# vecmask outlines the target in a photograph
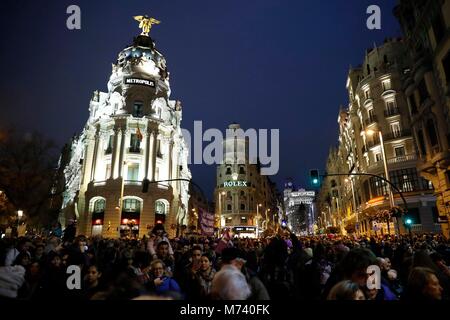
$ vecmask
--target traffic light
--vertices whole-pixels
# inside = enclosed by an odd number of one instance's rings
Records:
[[[310,170],[310,182],[313,187],[320,187],[320,181],[319,170],[315,169],[314,170]]]
[[[144,179],[142,183],[142,193],[147,193],[149,188],[149,183],[151,182],[147,179]]]

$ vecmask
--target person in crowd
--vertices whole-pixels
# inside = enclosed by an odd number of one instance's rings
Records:
[[[333,286],[328,295],[327,300],[365,300],[365,296],[363,292],[358,284],[349,280],[344,280]]]
[[[165,241],[161,241],[157,244],[156,253],[156,259],[161,260],[163,261],[166,267],[166,272],[167,270],[168,275],[173,276],[174,268],[175,265],[174,260],[174,255],[170,255],[170,249],[171,245],[167,242]]]
[[[266,288],[257,275],[245,268],[246,261],[243,256],[242,251],[236,248],[226,248],[222,251],[221,258],[222,264],[222,268],[231,266],[235,268],[241,272],[245,277],[251,289],[251,294],[249,297],[250,300],[270,300],[270,298]]]
[[[224,267],[218,272],[216,274],[212,282],[211,289],[211,297],[216,300],[245,300],[249,298],[252,293],[251,289],[245,277],[239,269],[233,266],[229,265]]]
[[[169,255],[173,256],[174,254],[172,247],[170,246],[170,242],[166,233],[163,225],[161,224],[156,224],[151,233],[147,245],[147,249],[150,253],[153,258],[155,259],[159,258],[157,256],[156,249],[157,251],[157,246],[161,241],[165,241],[169,246]]]
[[[424,301],[441,300],[442,298],[443,289],[436,274],[433,269],[422,267],[416,267],[412,269],[408,278],[408,282],[403,296],[401,297],[405,300],[412,301],[418,301],[422,302]]]
[[[211,291],[212,282],[215,275],[216,271],[212,266],[212,259],[207,253],[203,253],[201,257],[200,269],[196,273],[196,277],[200,289],[199,291],[198,298],[208,298]]]
[[[64,243],[72,243],[75,238],[76,234],[76,221],[74,220],[69,220],[69,222],[64,231],[63,230],[63,234],[62,239]]]
[[[31,242],[26,238],[19,238],[17,245],[12,247],[8,250],[7,250],[5,259],[4,264],[4,266],[12,266],[17,257],[20,253],[24,253],[31,257],[29,250],[31,246]]]
[[[102,291],[102,287],[100,282],[102,274],[99,270],[98,266],[94,265],[91,265],[87,270],[87,272],[84,278],[83,293],[83,295],[84,299],[88,300],[92,299],[92,297],[101,291]]]
[[[153,260],[151,263],[151,279],[149,283],[149,287],[150,291],[155,293],[158,295],[169,295],[172,293],[180,294],[181,290],[177,282],[166,274],[165,267],[164,263],[160,260]]]

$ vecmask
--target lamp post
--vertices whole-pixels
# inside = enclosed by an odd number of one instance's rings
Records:
[[[19,236],[19,232],[20,220],[23,216],[23,210],[18,210],[17,213],[18,217],[17,228],[17,236]]]
[[[383,136],[381,130],[378,130],[378,132],[381,148],[383,160],[385,175],[386,180],[390,181],[389,173],[387,163],[384,141]],[[394,208],[395,204],[393,195],[392,190],[389,184],[386,184],[387,189],[389,197],[390,205],[391,209]],[[370,136],[372,136],[377,132],[369,128],[369,130],[366,130],[366,133]],[[390,219],[389,217],[387,225],[388,229],[388,234],[390,234]],[[395,230],[394,228],[394,232],[395,234]]]
[[[345,179],[346,182],[348,182],[350,181],[352,191],[353,207],[355,211],[356,221],[356,232],[358,236],[359,234],[359,227],[358,212],[356,204],[356,197],[354,187],[354,182],[352,177]]]
[[[222,198],[223,197],[227,194],[225,193],[227,192],[223,191],[219,193],[219,227],[220,229],[226,225],[222,222],[223,209]]]
[[[259,220],[259,207],[263,206],[261,205],[263,204],[258,204],[257,207],[256,223],[256,238],[259,238],[259,222],[258,224]]]

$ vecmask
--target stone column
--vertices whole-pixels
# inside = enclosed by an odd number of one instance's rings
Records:
[[[152,157],[152,163],[151,168],[152,166],[151,180],[154,181],[155,181],[156,164],[157,152],[156,148],[157,146],[157,137],[158,139],[157,131],[154,131],[153,134],[153,141],[151,157]]]
[[[145,166],[144,179],[148,179],[150,175],[149,170],[149,157],[151,153],[150,154],[151,132],[149,128],[146,133],[145,141],[145,151],[144,162]]]
[[[114,128],[114,133],[113,148],[111,156],[111,171],[110,178],[112,179],[117,176],[116,174],[118,163],[118,151],[119,137],[120,129],[118,128]]]
[[[118,176],[121,177],[122,177],[123,172],[123,166],[125,147],[125,139],[128,132],[128,130],[122,129],[121,134],[121,142],[119,154],[118,172]]]
[[[98,131],[95,135],[95,140],[93,152],[93,156],[92,160],[91,167],[90,181],[93,181],[95,176],[95,171],[97,159],[97,154],[99,142],[100,137]]]

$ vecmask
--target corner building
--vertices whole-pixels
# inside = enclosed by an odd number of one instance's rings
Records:
[[[187,164],[188,150],[182,135],[180,125],[182,114],[181,102],[169,100],[171,91],[165,57],[155,47],[154,41],[148,36],[142,34],[134,38],[132,44],[121,51],[116,62],[112,64],[112,71],[107,86],[108,92],[95,91],[89,105],[89,118],[81,134],[72,139],[69,150],[69,160],[61,165],[65,167],[66,188],[60,220],[64,226],[69,218],[78,221],[78,233],[88,235],[101,235],[107,237],[143,237],[157,222],[162,224],[172,237],[181,226],[187,225],[189,193],[189,181],[163,181],[173,179],[191,179],[191,174]],[[120,201],[123,192],[122,206]]]

